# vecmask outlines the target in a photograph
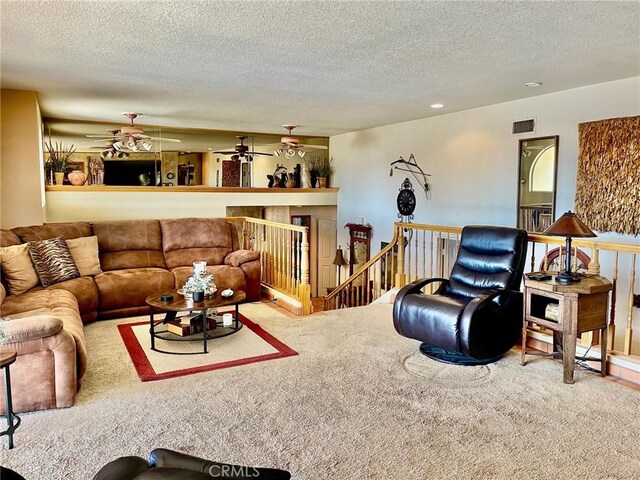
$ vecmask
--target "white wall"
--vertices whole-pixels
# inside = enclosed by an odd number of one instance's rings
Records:
[[[345,245],[347,236],[340,227],[362,217],[375,228],[371,252],[379,251],[381,241],[391,239],[393,222],[397,221],[396,196],[403,180],[409,173],[394,171],[393,177],[389,177],[390,163],[402,155],[406,160],[413,152],[419,165],[431,175],[432,199],[427,200],[417,181],[411,177],[417,199],[414,223],[460,226],[473,223],[514,226],[516,221],[518,162],[518,139],[559,134],[557,214],[573,209],[577,166],[578,123],[616,117],[640,115],[640,76],[629,79],[589,86],[531,98],[335,136],[330,138],[330,155],[334,157],[335,172],[333,185],[340,188],[338,202],[338,243]],[[511,135],[512,121],[536,117],[536,130],[534,134]],[[603,239],[638,243],[640,239],[609,234],[599,236]]]

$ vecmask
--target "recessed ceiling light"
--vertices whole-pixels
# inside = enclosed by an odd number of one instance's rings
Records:
[[[526,87],[538,87],[542,85],[542,83],[540,82],[535,81],[533,82],[528,82],[523,85]]]
[[[430,105],[430,107],[436,109],[443,108],[444,106],[444,105],[440,103],[437,103]]]

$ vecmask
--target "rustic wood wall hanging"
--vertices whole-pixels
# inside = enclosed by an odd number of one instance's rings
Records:
[[[612,232],[635,235],[640,234],[640,115],[635,117],[617,118],[579,124],[579,150],[575,210],[578,216],[593,229],[603,232]]]

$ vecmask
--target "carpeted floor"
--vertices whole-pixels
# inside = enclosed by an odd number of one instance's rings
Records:
[[[545,358],[533,358],[522,368],[514,351],[499,362],[486,367],[453,367],[429,361],[417,354],[418,343],[396,335],[391,322],[391,305],[377,305],[297,319],[265,303],[241,306],[241,311],[296,351],[298,356],[153,382],[140,383],[113,321],[93,323],[86,328],[90,363],[76,407],[23,415],[23,424],[16,433],[14,451],[0,450],[0,462],[31,479],[88,479],[107,461],[122,455],[146,455],[153,447],[165,447],[225,462],[278,467],[292,471],[294,479],[605,479],[640,479],[640,392],[579,371],[574,385],[563,385],[560,364]]]

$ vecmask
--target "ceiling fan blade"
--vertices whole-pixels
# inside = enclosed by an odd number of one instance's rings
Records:
[[[273,156],[273,153],[257,152],[247,152],[248,155],[253,155],[253,156],[257,155],[268,156]]]
[[[328,147],[323,145],[318,145],[302,144],[298,144],[298,148],[299,147],[307,149],[317,149],[324,150],[328,149]]]
[[[235,151],[234,151],[214,151],[210,153],[225,155],[234,155],[239,153]]]
[[[182,141],[178,139],[167,138],[161,137],[154,137],[143,135],[143,138],[147,140],[158,141],[176,143],[182,143]]]
[[[97,138],[106,139],[110,139],[114,137],[114,135],[102,135],[88,134],[87,133],[86,138]],[[120,134],[115,135],[118,136],[120,136]]]

